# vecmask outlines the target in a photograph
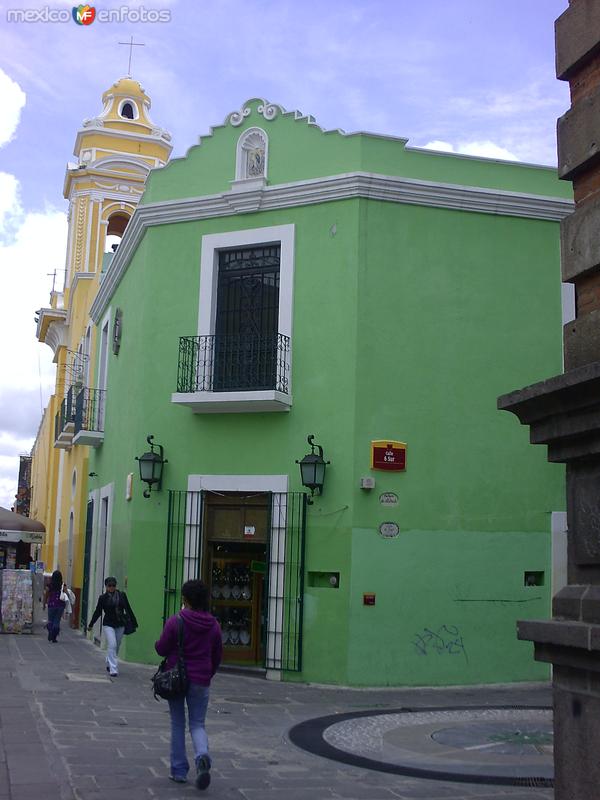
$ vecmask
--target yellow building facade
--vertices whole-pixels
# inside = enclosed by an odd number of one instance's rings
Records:
[[[49,306],[37,312],[37,339],[53,349],[56,366],[55,390],[44,413],[33,448],[31,516],[46,524],[46,540],[40,555],[47,570],[59,569],[77,595],[76,618],[83,584],[86,530],[95,521],[88,518],[88,449],[102,443],[107,352],[110,346],[118,346],[118,324],[109,332],[105,326],[95,327],[90,320],[89,311],[113,254],[142,194],[150,170],[165,165],[171,152],[170,135],[151,121],[149,114],[151,101],[138,82],[128,77],[117,81],[102,96],[103,109],[97,117],[85,120],[77,134],[74,151],[77,162],[67,164],[63,193],[68,202],[68,237],[63,291],[52,290]],[[96,335],[101,337],[96,361]]]

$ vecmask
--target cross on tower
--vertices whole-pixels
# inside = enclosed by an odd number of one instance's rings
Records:
[[[127,77],[131,78],[131,70],[132,52],[134,46],[145,46],[145,43],[135,43],[132,35],[129,42],[120,42],[117,44],[128,46],[130,49],[129,53],[128,70]]]

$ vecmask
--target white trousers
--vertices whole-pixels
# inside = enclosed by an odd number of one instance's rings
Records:
[[[118,661],[117,657],[124,631],[124,627],[113,628],[108,626],[103,626],[103,630],[105,635],[107,645],[106,664],[110,674],[118,675]]]

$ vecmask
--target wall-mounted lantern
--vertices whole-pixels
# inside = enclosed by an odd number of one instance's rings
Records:
[[[147,441],[150,446],[151,450],[146,452],[140,457],[135,457],[139,463],[140,479],[144,482],[148,484],[148,488],[142,493],[145,498],[149,498],[153,487],[158,492],[161,488],[163,465],[169,462],[163,456],[163,446],[153,444],[154,435],[147,435]]]
[[[302,485],[311,490],[311,496],[308,500],[309,505],[314,501],[310,498],[316,493],[322,495],[326,466],[330,462],[323,459],[323,448],[319,445],[314,443],[314,435],[309,435],[307,438],[308,443],[311,447],[311,452],[303,457],[300,461],[296,460],[300,467]]]

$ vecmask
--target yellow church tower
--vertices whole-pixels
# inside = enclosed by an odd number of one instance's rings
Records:
[[[46,539],[41,555],[46,570],[60,569],[64,578],[76,593],[75,625],[79,617],[86,552],[86,527],[91,528],[95,511],[87,496],[89,447],[102,444],[107,347],[100,347],[99,363],[93,363],[95,328],[89,317],[89,311],[113,254],[141,197],[150,170],[161,167],[167,162],[172,148],[169,134],[150,120],[150,99],[138,82],[127,76],[118,80],[102,96],[103,109],[97,117],[85,120],[77,134],[74,151],[77,162],[67,164],[63,195],[68,201],[68,238],[63,292],[52,290],[49,307],[37,311],[37,339],[52,348],[57,369],[55,390],[44,413],[33,449],[31,515],[46,525]],[[113,327],[113,347],[118,346],[118,318]],[[106,337],[108,332],[100,326],[98,335]]]

